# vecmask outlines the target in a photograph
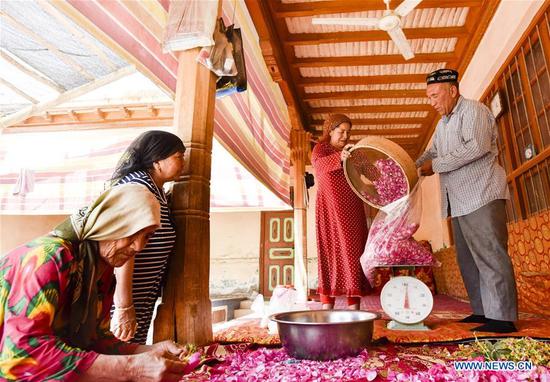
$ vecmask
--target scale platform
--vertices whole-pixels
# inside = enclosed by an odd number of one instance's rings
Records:
[[[405,324],[397,322],[397,321],[392,320],[387,323],[387,328],[393,330],[399,330],[414,331],[418,330],[423,331],[427,331],[432,330],[422,322],[414,324]]]

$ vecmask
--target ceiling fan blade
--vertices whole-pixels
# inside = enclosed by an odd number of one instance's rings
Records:
[[[405,16],[411,12],[422,0],[404,0],[394,11],[394,13],[402,17]]]
[[[368,26],[378,26],[378,19],[374,18],[312,18],[312,25],[347,25]]]
[[[401,28],[397,27],[388,31],[389,35],[405,59],[408,60],[414,57],[414,54],[410,45],[408,41]]]

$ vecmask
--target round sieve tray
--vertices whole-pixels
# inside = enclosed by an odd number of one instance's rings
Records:
[[[408,194],[418,181],[418,177],[415,164],[406,151],[393,141],[377,136],[370,136],[362,139],[350,149],[350,156],[344,161],[343,165],[345,176],[353,191],[366,203],[375,208],[380,208]]]

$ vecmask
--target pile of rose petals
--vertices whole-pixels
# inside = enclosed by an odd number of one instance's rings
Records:
[[[375,253],[375,257],[380,265],[435,265],[435,259],[430,251],[421,245],[412,237],[420,225],[416,223],[412,223],[397,227],[380,220],[373,225],[369,233],[372,237],[382,238],[382,240],[378,240],[374,249]]]
[[[361,264],[368,280],[373,286],[375,274],[375,267],[380,266],[408,265],[427,266],[437,265],[439,263],[432,253],[419,243],[412,237],[419,227],[419,223],[412,223],[408,221],[408,215],[406,211],[402,215],[395,218],[391,218],[387,215],[384,219],[377,217],[370,230],[365,252],[361,258]]]
[[[464,359],[454,357],[447,348],[433,347],[396,347],[391,345],[382,349],[370,349],[370,353],[365,350],[354,357],[321,362],[321,361],[298,360],[290,357],[283,348],[260,348],[256,350],[234,350],[217,359],[221,362],[208,368],[205,364],[202,369],[182,377],[181,381],[211,381],[256,382],[335,381],[381,381],[444,382],[448,381],[465,382],[473,381],[482,382],[535,381],[550,382],[549,368],[540,366],[528,371],[456,371],[453,365],[454,360]],[[476,359],[483,361],[482,357]]]
[[[362,194],[368,201],[377,206],[385,206],[407,195],[408,189],[408,185],[407,180],[400,166],[391,158],[377,160],[374,164],[380,175],[377,179],[373,181],[374,188],[376,189],[377,195],[372,195],[366,192],[362,192]]]
[[[228,355],[223,364],[210,370],[210,381],[244,382],[255,381],[286,381],[290,382],[297,381],[303,382],[340,381],[373,381],[377,376],[376,370],[370,370],[363,367],[369,356],[366,349],[357,356],[329,361],[298,360],[290,357],[284,349],[273,349],[261,348],[251,352],[238,352]]]

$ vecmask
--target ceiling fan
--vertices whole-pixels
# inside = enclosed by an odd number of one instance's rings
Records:
[[[408,41],[401,28],[401,19],[412,11],[422,0],[405,0],[395,9],[391,10],[389,5],[391,0],[383,0],[386,5],[386,9],[382,18],[312,18],[312,24],[317,25],[346,25],[373,26],[379,29],[387,32],[405,59],[408,60],[415,56]]]

